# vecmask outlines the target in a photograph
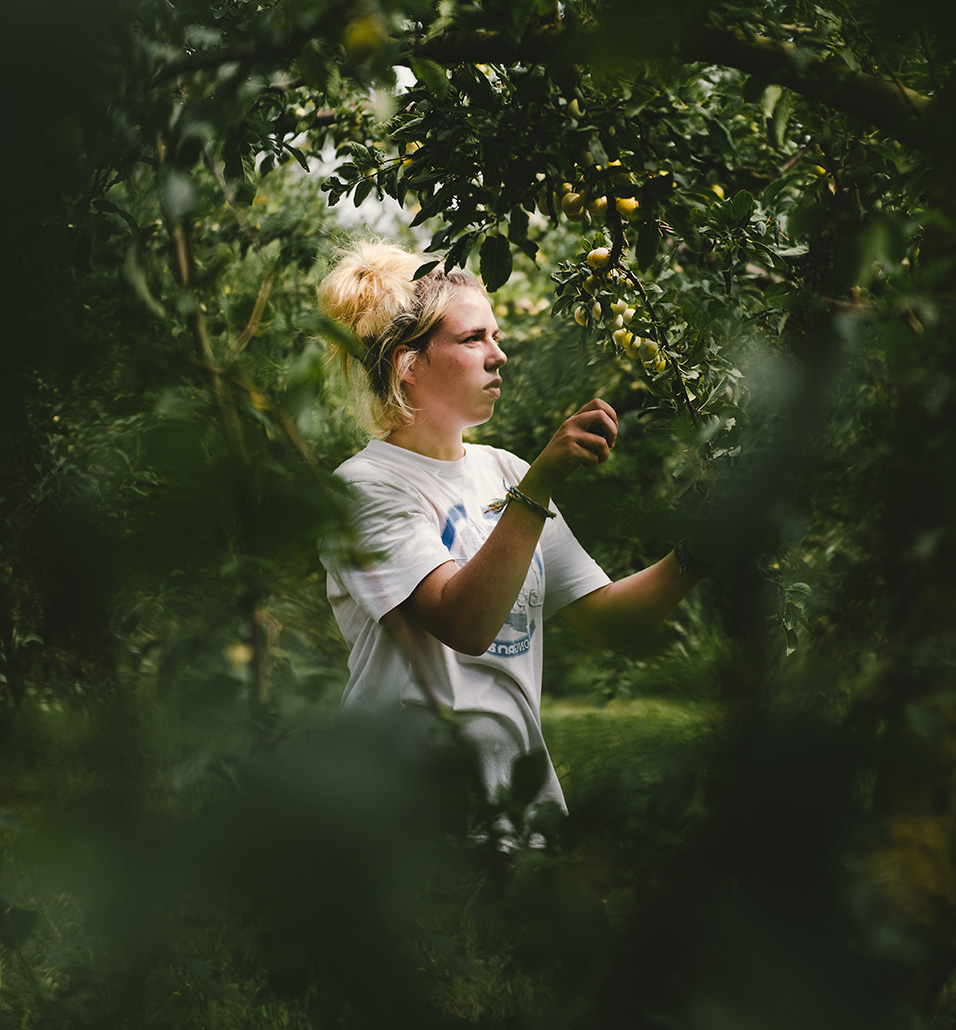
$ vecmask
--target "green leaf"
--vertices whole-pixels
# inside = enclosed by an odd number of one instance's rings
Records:
[[[771,118],[775,108],[783,93],[783,87],[777,84],[770,84],[765,89],[761,97],[760,104],[762,112],[767,119]]]
[[[440,264],[440,260],[436,259],[425,263],[418,267],[412,278],[415,281],[419,280]]]
[[[447,93],[449,85],[445,68],[436,62],[429,59],[413,56],[410,60],[411,69],[420,83],[433,93],[440,97],[444,97]]]
[[[743,100],[749,103],[753,103],[758,101],[764,93],[767,85],[765,80],[755,76],[751,76],[747,78],[742,87],[741,93]]]
[[[356,185],[353,196],[353,205],[358,208],[361,204],[369,195],[374,186],[374,180],[362,178]]]
[[[643,222],[640,228],[635,246],[635,259],[642,272],[648,270],[655,260],[660,239],[660,232],[656,219]]]
[[[460,237],[454,241],[445,260],[445,269],[446,273],[456,266],[464,267],[476,240],[476,235],[469,233]]]
[[[509,227],[508,237],[513,244],[520,246],[527,240],[528,235],[529,219],[527,212],[521,209],[516,209],[512,211]]]
[[[148,282],[142,247],[138,239],[128,247],[124,260],[122,270],[123,276],[133,289],[136,294],[157,317],[166,318],[165,310],[152,294]]]
[[[746,190],[740,190],[733,198],[731,203],[734,214],[739,221],[743,221],[748,220],[755,208],[755,201],[752,195]]]
[[[486,238],[481,247],[479,255],[481,276],[488,292],[494,292],[504,284],[510,277],[512,271],[513,263],[509,242],[504,236],[494,235]]]
[[[309,172],[310,170],[306,156],[297,148],[288,143],[284,143],[283,146],[295,159],[305,172]]]
[[[596,163],[604,167],[609,163],[609,157],[597,134],[593,134],[589,139],[589,150]]]
[[[771,137],[779,148],[783,145],[784,139],[792,108],[792,97],[789,92],[784,91],[774,110],[771,125]]]

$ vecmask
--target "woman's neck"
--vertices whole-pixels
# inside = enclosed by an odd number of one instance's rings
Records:
[[[393,431],[385,438],[386,442],[434,459],[449,461],[456,461],[462,458],[464,454],[461,431],[457,433],[439,432],[437,426],[416,422]]]

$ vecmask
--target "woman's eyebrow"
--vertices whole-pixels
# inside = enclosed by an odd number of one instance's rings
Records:
[[[476,335],[483,335],[488,331],[486,327],[482,326],[477,326],[471,329],[462,331],[459,335],[463,339]],[[492,331],[490,335],[497,337],[500,333],[500,328],[496,326]]]

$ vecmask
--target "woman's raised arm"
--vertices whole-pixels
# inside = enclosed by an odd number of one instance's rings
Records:
[[[510,613],[525,580],[546,518],[521,502],[512,502],[505,508],[491,534],[474,556],[461,568],[452,560],[436,568],[421,582],[403,607],[431,634],[456,651],[474,655],[481,654],[492,644]],[[539,504],[547,508],[554,488],[578,466],[594,467],[607,459],[617,436],[617,418],[612,408],[601,399],[594,399],[565,421],[517,485],[520,491]]]

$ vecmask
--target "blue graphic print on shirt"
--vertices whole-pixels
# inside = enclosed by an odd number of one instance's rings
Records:
[[[539,606],[543,603],[542,592],[543,568],[540,554],[536,548],[528,576],[498,637],[487,650],[486,654],[507,657],[515,657],[528,652],[537,626],[532,613],[533,606]],[[464,505],[459,503],[447,511],[440,538],[453,559],[460,565],[468,561],[477,551],[484,542],[490,529],[475,524],[469,517]],[[496,523],[501,512],[484,512],[484,522]]]

